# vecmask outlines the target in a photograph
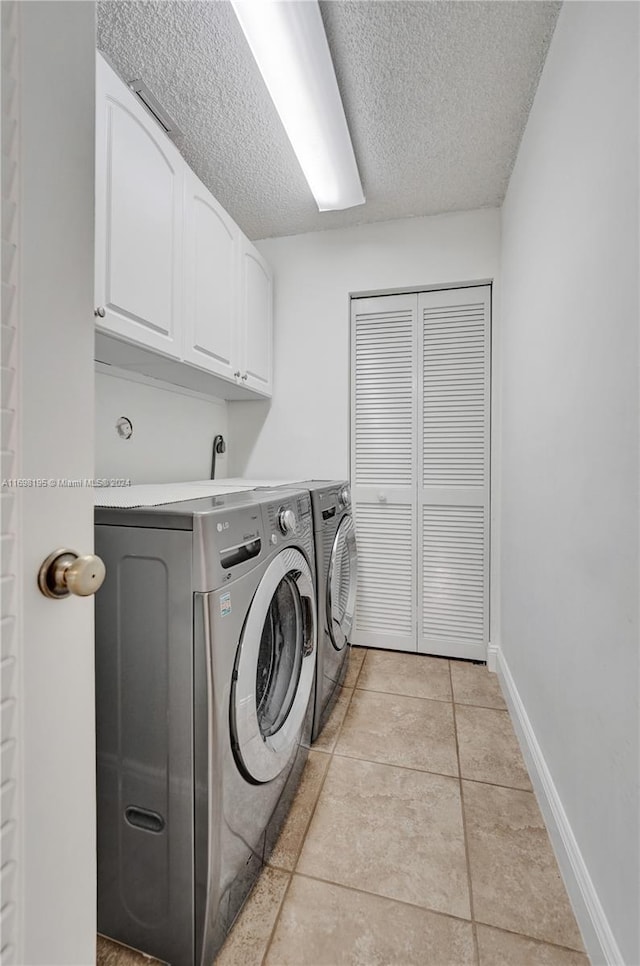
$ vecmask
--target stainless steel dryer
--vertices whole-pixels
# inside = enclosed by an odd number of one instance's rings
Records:
[[[282,490],[277,493],[251,492],[141,508],[96,510],[96,547],[108,570],[96,607],[98,844],[98,925],[101,933],[177,966],[210,966],[257,874],[286,814],[306,757],[311,731],[317,632],[311,505],[308,492]]]
[[[318,646],[313,727],[312,735],[313,741],[318,737],[332,708],[348,666],[349,638],[355,614],[357,579],[357,557],[355,529],[351,513],[350,487],[347,481],[308,481],[299,483],[310,491],[313,517],[316,563],[318,618]]]

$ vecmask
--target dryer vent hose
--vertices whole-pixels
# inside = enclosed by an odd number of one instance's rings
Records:
[[[216,455],[225,453],[226,449],[226,444],[224,438],[220,433],[214,437],[212,449],[211,474],[211,480],[215,479]]]

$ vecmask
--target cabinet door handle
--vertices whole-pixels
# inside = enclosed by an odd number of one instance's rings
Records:
[[[248,377],[247,373],[245,373],[240,377],[243,378],[241,379],[246,381],[248,378]]]
[[[241,374],[240,370],[238,370],[234,372],[234,376],[235,378],[239,378],[241,375]]]

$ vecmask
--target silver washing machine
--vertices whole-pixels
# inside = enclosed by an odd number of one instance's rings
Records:
[[[358,565],[354,522],[352,518],[350,488],[347,480],[305,480],[281,482],[274,480],[249,480],[237,478],[215,481],[228,488],[250,485],[272,491],[292,486],[303,487],[309,491],[312,505],[317,587],[318,649],[312,738],[316,740],[324,726],[339,692],[338,687],[344,679],[348,667],[349,639],[355,616]]]
[[[210,966],[272,846],[293,797],[306,757],[311,734],[317,629],[311,502],[307,491],[246,492],[131,509],[96,508],[96,550],[106,563],[107,578],[96,600],[98,848],[98,924],[100,933],[177,966]]]

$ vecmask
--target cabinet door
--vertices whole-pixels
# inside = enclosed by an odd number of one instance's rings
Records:
[[[177,150],[129,90],[99,55],[97,59],[96,112],[96,305],[104,308],[106,315],[97,322],[104,330],[170,356],[180,357],[183,178],[184,164]]]
[[[242,309],[241,332],[242,337],[241,372],[241,380],[247,387],[267,396],[272,393],[273,289],[271,272],[267,263],[249,241],[243,235],[241,272],[242,286]]]
[[[185,256],[184,275],[185,281],[184,318],[185,328],[184,359],[206,370],[231,379],[240,370],[238,328],[239,277],[238,262],[240,231],[221,206],[193,173],[187,168],[185,186]]]

